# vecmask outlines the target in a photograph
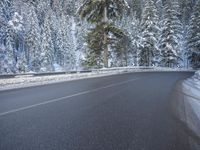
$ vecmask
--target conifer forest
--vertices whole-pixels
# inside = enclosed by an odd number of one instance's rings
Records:
[[[0,0],[0,74],[26,73],[31,72],[47,72],[107,68],[133,66],[183,68],[200,68],[200,0]]]

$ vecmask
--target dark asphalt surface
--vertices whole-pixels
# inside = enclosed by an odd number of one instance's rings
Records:
[[[190,150],[187,133],[186,135],[173,118],[170,107],[171,94],[174,86],[178,80],[181,80],[193,75],[193,73],[173,73],[131,73],[127,74],[73,81],[15,90],[4,91],[0,92],[0,150]]]

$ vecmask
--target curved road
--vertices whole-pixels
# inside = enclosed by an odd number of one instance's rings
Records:
[[[177,81],[192,76],[193,73],[172,73],[168,72],[162,73],[132,73],[80,80],[40,86],[14,90],[4,91],[0,92],[0,150],[190,150],[188,137],[179,126],[173,118],[170,108],[171,93]]]

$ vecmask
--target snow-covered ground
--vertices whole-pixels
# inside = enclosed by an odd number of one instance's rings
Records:
[[[174,93],[174,98],[172,103],[173,105],[173,109],[176,115],[180,121],[184,123],[184,124],[189,130],[191,134],[192,144],[195,147],[191,148],[195,150],[197,149],[199,150],[200,148],[200,71],[197,71],[194,76],[190,78],[180,82],[177,86]]]
[[[106,76],[116,74],[134,72],[143,72],[162,71],[192,71],[194,70],[176,69],[163,68],[159,68],[135,67],[122,67],[120,68],[114,68],[94,70],[90,73],[86,73],[68,74],[57,75],[43,76],[35,76],[30,74],[28,75],[19,75],[14,78],[4,79],[0,79],[0,90],[4,90],[17,88],[21,88],[25,87],[41,85],[59,82],[74,80],[88,78]]]
[[[12,89],[28,87],[33,86],[43,85],[48,84],[57,83],[66,81],[70,81],[75,80],[89,78],[106,76],[115,74],[119,74],[124,72],[124,70],[112,71],[113,70],[107,71],[100,71],[96,70],[94,71],[89,73],[85,73],[67,74],[54,75],[40,76],[35,76],[30,74],[26,75],[18,75],[14,78],[2,79],[0,79],[0,91]]]

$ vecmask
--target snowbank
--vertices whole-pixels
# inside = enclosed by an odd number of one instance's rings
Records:
[[[200,70],[198,71],[197,71],[193,77],[193,79],[199,82],[200,80]]]
[[[172,103],[173,109],[175,114],[182,123],[184,123],[184,126],[186,126],[190,134],[192,141],[193,144],[191,145],[196,145],[197,148],[192,148],[195,149],[200,149],[200,71],[197,71],[194,76],[186,80],[179,82],[174,92],[174,97]]]

